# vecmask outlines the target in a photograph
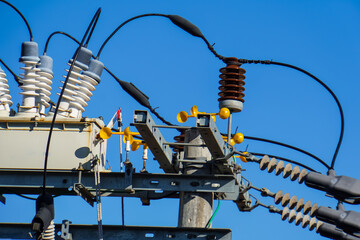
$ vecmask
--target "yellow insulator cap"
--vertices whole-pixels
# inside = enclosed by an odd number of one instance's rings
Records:
[[[246,158],[247,157],[241,156],[240,155],[240,160],[243,162],[247,163],[248,162]],[[247,152],[242,152],[245,154],[247,154]]]
[[[242,143],[244,139],[244,135],[241,133],[236,133],[233,138],[236,144]]]
[[[211,116],[214,122],[216,122],[216,117],[217,116],[213,115]]]
[[[177,121],[181,123],[183,123],[187,121],[189,116],[188,115],[185,111],[182,111],[178,113],[177,116]]]
[[[228,108],[224,107],[225,108],[221,108],[218,114],[221,119],[225,119],[229,118],[230,114],[230,110]]]
[[[124,130],[124,136],[128,136],[126,137],[131,136],[131,130],[130,132],[129,127],[126,127]]]
[[[134,141],[134,139],[132,135],[127,135],[129,136],[125,135],[123,137],[124,144],[125,143],[128,141],[130,141],[130,143],[131,145]]]
[[[101,139],[109,139],[112,135],[111,129],[107,127],[105,127],[101,129],[98,135]]]
[[[199,113],[198,108],[195,104],[191,109],[190,112],[192,116],[196,117],[198,113]]]
[[[141,141],[134,140],[132,144],[131,145],[131,149],[132,151],[136,151],[139,147],[141,143]]]

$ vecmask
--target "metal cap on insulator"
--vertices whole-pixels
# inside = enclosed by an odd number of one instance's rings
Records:
[[[38,68],[40,69],[40,71],[48,73],[52,75],[53,75],[53,59],[50,57],[46,55],[42,55],[44,56],[40,56],[40,64]]]
[[[31,41],[29,42],[23,42],[21,48],[21,56],[19,60],[19,62],[27,62],[25,61],[37,62],[40,60],[38,52],[38,44],[35,42]]]
[[[75,62],[75,66],[76,66],[82,69],[83,70],[87,70],[90,63],[90,60],[92,56],[92,51],[84,47],[81,47],[78,54],[77,58]],[[69,60],[69,63],[72,63],[75,56],[75,54],[72,59]]]
[[[94,79],[99,83],[100,83],[100,77],[104,68],[104,64],[101,61],[94,59],[92,60],[91,60],[89,65],[89,69],[83,73],[85,75],[90,77]]]

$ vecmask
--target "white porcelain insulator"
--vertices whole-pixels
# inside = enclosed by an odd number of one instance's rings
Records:
[[[37,77],[38,83],[38,94],[39,92],[38,101],[39,111],[40,115],[45,115],[45,110],[50,106],[49,102],[50,100],[52,80],[53,79],[53,75],[49,73],[41,71],[39,71],[38,74],[39,76]]]
[[[70,102],[74,100],[74,95],[76,95],[76,91],[80,88],[77,86],[80,82],[79,77],[80,79],[82,69],[74,65],[72,70],[69,76],[67,84],[59,106],[58,113],[59,115],[65,117],[69,117],[70,107]],[[59,87],[60,90],[62,90],[62,87]],[[65,71],[69,71],[67,68]],[[62,77],[66,78],[66,75]],[[62,84],[65,81],[61,81]],[[58,96],[61,93],[57,93]],[[68,65],[70,65],[69,62]]]
[[[91,93],[95,90],[95,86],[99,83],[94,79],[93,78],[86,75],[82,75],[80,81],[78,90],[76,90],[76,94],[73,96],[74,100],[70,102],[70,117],[75,118],[81,118],[86,106],[88,105],[87,102],[91,100],[90,99],[93,94]]]
[[[6,74],[2,71],[0,71],[0,117],[5,117],[9,116],[10,112],[10,107],[12,104],[9,88],[7,79],[6,78]]]
[[[39,75],[36,73],[40,70],[36,68],[36,66],[38,62],[32,61],[24,61],[25,67],[20,68],[25,71],[24,72],[23,74],[19,74],[23,77],[21,81],[23,85],[19,87],[22,89],[21,95],[23,95],[22,102],[21,106],[19,106],[19,110],[17,114],[19,116],[24,116],[22,115],[33,117],[38,116],[38,107],[36,104],[36,100],[39,95],[37,92],[39,88],[38,87],[38,81],[37,79]]]
[[[41,239],[44,240],[55,240],[55,225],[53,221],[54,220],[52,220],[49,226],[42,234]]]

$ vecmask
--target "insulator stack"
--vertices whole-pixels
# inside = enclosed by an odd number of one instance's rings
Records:
[[[284,193],[280,190],[272,197],[274,197],[274,201],[276,204],[280,204],[280,202],[283,207],[288,206],[290,210],[291,209],[295,209],[297,213],[298,212],[303,211],[304,215],[310,213],[310,216],[313,217],[315,213],[318,208],[318,204],[316,202],[312,205],[311,201],[307,201],[307,202],[302,198],[301,197],[298,201],[297,196],[293,195],[291,198],[289,193],[283,194]]]
[[[8,117],[10,113],[10,107],[12,104],[9,88],[8,83],[5,72],[0,68],[0,117]]]
[[[230,58],[226,58],[225,61],[227,65],[226,67],[220,69],[221,74],[220,75],[221,80],[218,82],[222,85],[219,88],[220,92],[219,93],[220,98],[218,99],[219,103],[219,107],[220,109],[224,107],[228,108],[232,112],[240,112],[243,107],[244,98],[245,94],[243,93],[245,89],[244,87],[245,83],[244,79],[246,79],[244,75],[246,71],[244,69],[240,68],[241,64],[239,62],[237,58],[232,57]]]
[[[74,95],[76,95],[78,90],[81,89],[77,85],[81,83],[82,82],[78,79],[82,77],[81,71],[84,71],[88,69],[88,65],[89,65],[92,54],[90,50],[83,47],[80,48],[77,59],[74,64],[73,68],[69,76],[67,84],[59,106],[58,113],[61,116],[65,117],[69,117],[70,112],[69,107],[70,109],[70,103],[71,101],[75,101]],[[73,59],[71,59],[68,64],[70,66],[73,61]],[[66,69],[67,72],[70,71]],[[62,87],[59,88],[62,90]]]
[[[286,207],[282,210],[281,214],[282,216],[282,220],[284,220],[284,222],[287,218],[290,224],[291,223],[295,221],[295,223],[297,226],[301,224],[302,224],[302,227],[305,228],[308,226],[310,231],[311,231],[316,228],[317,229],[320,227],[323,222],[319,221],[316,218],[312,217],[311,219],[309,215],[305,215],[305,217],[301,212],[297,212],[294,210],[290,210],[290,209]]]
[[[51,88],[53,76],[52,68],[53,66],[53,62],[52,58],[45,55],[44,56],[40,56],[40,64],[38,74],[39,75],[36,79],[38,80],[38,94],[39,92],[38,100],[39,112],[41,116],[45,115],[45,110],[50,106],[49,101],[50,103]]]
[[[55,225],[53,221],[54,220],[52,220],[48,228],[42,233],[41,238],[43,240],[55,240]]]
[[[276,176],[281,174],[282,173],[283,178],[286,178],[290,176],[291,181],[295,181],[297,178],[299,183],[303,183],[307,174],[308,173],[306,169],[302,169],[302,170],[297,166],[293,167],[289,162],[285,165],[284,161],[279,161],[279,162],[274,158],[270,159],[269,156],[265,155],[259,162],[261,171],[262,170],[266,170],[265,169],[270,173],[274,171]]]
[[[74,100],[70,102],[70,117],[77,118],[81,118],[86,106],[88,105],[87,102],[90,101],[90,97],[94,94],[91,92],[95,90],[95,86],[100,83],[100,77],[104,67],[103,63],[97,60],[91,60],[89,65],[89,69],[82,73],[84,74],[80,77],[78,89],[75,90],[75,95],[73,96]]]
[[[180,143],[184,143],[185,141],[185,131],[183,130],[181,130],[180,135],[174,137],[175,142]],[[174,152],[180,152],[184,151],[184,146],[176,145],[177,146],[172,146]]]
[[[39,83],[37,79],[38,75],[36,66],[40,60],[38,56],[38,46],[36,42],[24,42],[22,45],[20,62],[26,65],[20,68],[24,70],[24,73],[20,75],[23,77],[22,81],[22,86],[19,87],[22,89],[21,95],[23,95],[22,103],[19,107],[19,111],[18,111],[17,115],[22,116],[27,116],[31,117],[38,116],[38,108],[36,100],[39,95],[38,90],[38,83]]]

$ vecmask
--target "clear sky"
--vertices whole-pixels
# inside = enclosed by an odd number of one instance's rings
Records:
[[[32,28],[35,39],[42,54],[47,37],[54,31],[65,31],[80,39],[97,8],[102,6],[102,13],[89,45],[95,54],[104,40],[120,23],[131,17],[145,13],[177,14],[184,17],[199,27],[204,35],[220,54],[225,56],[252,59],[270,59],[302,67],[324,81],[337,95],[343,107],[345,118],[345,134],[335,167],[337,174],[359,178],[360,163],[358,153],[360,127],[359,122],[359,99],[360,83],[358,79],[360,66],[360,2],[355,0],[310,0],[296,1],[272,0],[216,1],[212,0],[152,1],[97,1],[93,0],[69,1],[29,1],[10,1],[24,14]],[[134,21],[118,32],[105,48],[100,60],[121,79],[132,82],[150,97],[150,102],[164,118],[176,124],[176,113],[184,110],[189,112],[192,105],[197,105],[201,112],[218,112],[218,103],[219,69],[225,65],[214,57],[201,39],[191,36],[164,18],[150,17]],[[271,139],[297,146],[314,154],[330,164],[339,137],[340,123],[339,111],[330,95],[317,83],[302,73],[278,66],[244,64],[243,68],[247,70],[244,110],[234,115],[233,125],[246,135]],[[269,213],[265,208],[258,208],[249,213],[239,212],[234,202],[223,202],[213,224],[214,228],[232,228],[234,239],[323,239],[319,234],[281,220],[279,215]],[[110,75],[103,72],[101,84],[97,87],[84,115],[91,117],[103,116],[106,124],[119,106],[123,109],[124,126],[129,126],[134,109],[144,109],[123,91]],[[179,200],[164,200],[152,201],[150,206],[142,206],[140,199],[125,199],[125,225],[177,226]],[[24,24],[15,12],[0,2],[0,56],[17,74],[21,73],[19,61],[21,42],[30,40]],[[260,170],[256,163],[241,164],[247,170],[242,174],[257,187],[266,187],[274,192],[281,190],[321,205],[335,207],[337,202],[318,191]],[[79,197],[57,197],[55,201],[55,222],[60,223],[65,218],[77,224],[96,224],[96,208],[92,208]],[[54,60],[54,77],[52,100],[56,102],[58,89],[67,62],[72,56],[77,46],[70,40],[58,35],[50,42],[48,53]],[[6,194],[7,204],[1,206],[0,222],[25,222],[30,223],[35,213],[35,202]],[[272,154],[299,161],[323,173],[327,170],[309,157],[277,146],[249,140],[236,147],[239,149]],[[121,224],[120,198],[103,198],[103,224]],[[118,138],[110,138],[108,148],[108,159],[114,172],[119,170],[119,159]],[[20,90],[9,75],[10,88],[14,106],[21,101]],[[137,170],[141,169],[141,153],[131,153],[131,159]],[[152,172],[161,172],[156,161],[149,160],[148,169]],[[262,198],[257,191],[250,191],[265,204],[274,204],[272,198]],[[167,141],[172,141],[175,131],[161,130]],[[217,124],[222,131],[226,132],[226,122],[218,120]],[[360,211],[360,207],[345,205],[348,210]],[[185,125],[193,126],[196,122],[189,120]]]

